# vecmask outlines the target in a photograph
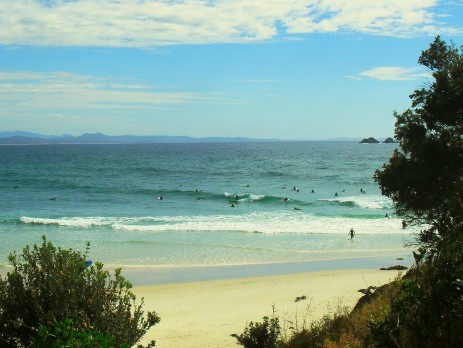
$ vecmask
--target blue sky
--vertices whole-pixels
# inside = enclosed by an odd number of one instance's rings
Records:
[[[429,72],[416,62],[420,54],[438,34],[460,46],[463,42],[463,1],[407,0],[372,1],[368,0],[186,0],[182,1],[126,0],[0,0],[0,132],[21,130],[53,135],[101,132],[110,135],[172,135],[268,138],[299,140],[315,140],[342,137],[392,136],[394,128],[393,110],[401,112],[410,106],[409,94],[430,81]]]

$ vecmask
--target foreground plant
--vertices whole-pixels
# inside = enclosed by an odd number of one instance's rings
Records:
[[[48,327],[51,333],[55,324],[71,319],[75,330],[91,330],[114,337],[116,347],[124,345],[132,346],[139,341],[149,329],[161,320],[155,312],[142,312],[143,300],[137,305],[135,295],[130,291],[132,284],[121,275],[121,269],[116,269],[113,277],[103,268],[103,264],[98,262],[87,268],[86,262],[89,251],[89,242],[84,254],[74,250],[57,248],[43,236],[41,246],[25,247],[20,257],[15,253],[9,254],[9,260],[13,267],[13,271],[7,274],[5,278],[0,277],[0,347],[31,347],[41,325]],[[155,346],[153,340],[148,346]]]

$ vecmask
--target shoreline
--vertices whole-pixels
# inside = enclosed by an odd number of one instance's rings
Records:
[[[353,307],[362,295],[358,290],[372,285],[379,286],[391,281],[402,272],[396,271],[383,271],[372,269],[343,269],[337,270],[310,271],[304,273],[186,282],[152,285],[139,285],[132,289],[139,302],[144,297],[144,310],[156,311],[161,318],[161,322],[150,330],[140,342],[144,344],[155,338],[157,347],[237,347],[236,340],[231,334],[241,334],[249,321],[261,322],[263,316],[272,316],[273,309],[280,320],[283,334],[290,334],[288,328],[289,322],[309,323],[320,318],[325,314],[332,313],[339,306]],[[295,302],[295,298],[305,296],[304,300]]]
[[[122,268],[122,275],[130,281],[135,286],[155,285],[207,281],[273,276],[279,276],[335,270],[351,270],[353,269],[378,270],[383,267],[393,266],[399,264],[409,267],[415,263],[411,252],[371,257],[345,258],[292,262],[238,265],[227,265],[193,266],[187,267],[183,266],[161,267],[139,266]],[[111,272],[117,267],[107,267]]]

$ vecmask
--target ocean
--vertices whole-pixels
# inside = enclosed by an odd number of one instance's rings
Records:
[[[150,278],[133,276],[136,282],[160,282],[195,280],[233,276],[273,274],[327,268],[390,266],[400,257],[410,264],[410,248],[406,244],[414,241],[416,231],[402,228],[401,220],[395,216],[391,200],[383,196],[373,179],[374,171],[390,158],[397,144],[359,144],[355,142],[258,142],[253,143],[135,144],[105,144],[0,146],[0,263],[5,270],[8,254],[13,251],[20,252],[26,244],[40,243],[42,234],[58,246],[84,251],[86,241],[91,243],[90,258],[111,267],[121,267],[127,271],[151,270]],[[356,236],[351,240],[348,234],[352,227]]]

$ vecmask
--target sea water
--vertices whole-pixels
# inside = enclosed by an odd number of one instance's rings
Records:
[[[168,270],[230,266],[229,272],[251,265],[258,266],[258,272],[269,273],[286,264],[285,273],[307,264],[320,264],[329,260],[338,260],[335,266],[369,267],[374,260],[391,260],[411,254],[406,244],[412,242],[416,231],[402,228],[401,220],[395,216],[392,201],[383,196],[373,178],[375,170],[387,162],[397,145],[393,144],[359,144],[355,142],[277,142],[269,143],[123,144],[104,144],[0,146],[0,264],[7,265],[7,255],[13,251],[20,252],[26,244],[40,243],[42,234],[58,246],[84,251],[86,241],[91,243],[89,259],[102,261],[105,265],[129,269],[138,267]],[[351,227],[357,233],[352,240],[348,234]]]

